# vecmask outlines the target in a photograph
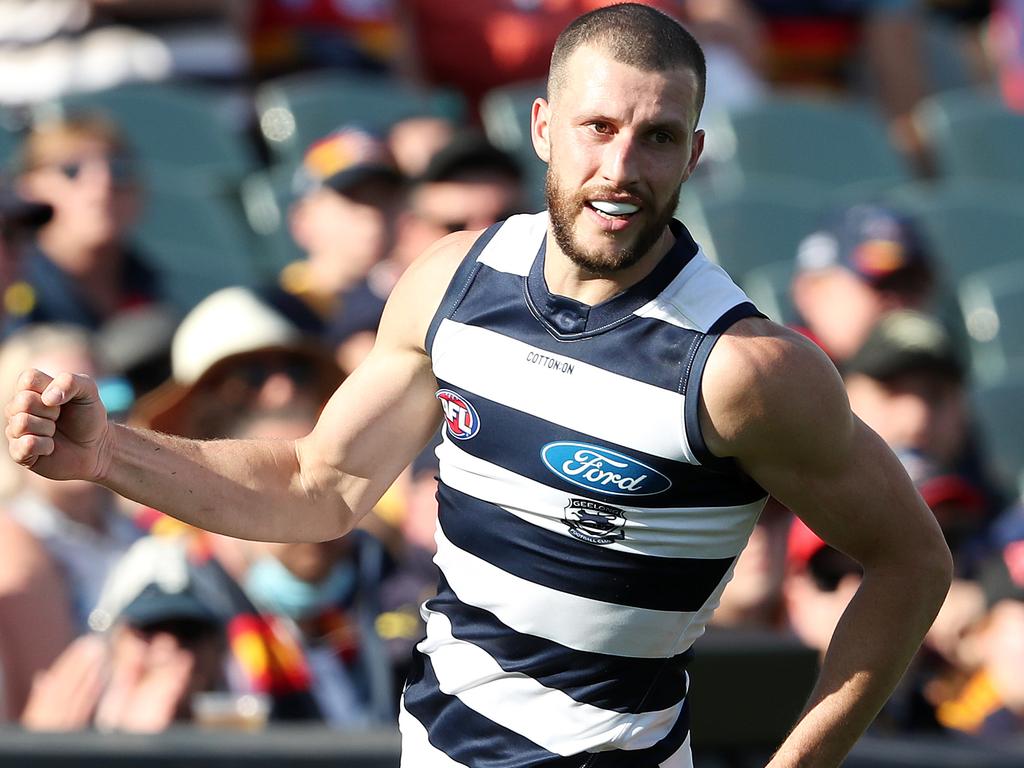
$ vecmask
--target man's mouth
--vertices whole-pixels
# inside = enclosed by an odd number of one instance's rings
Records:
[[[612,219],[627,219],[640,210],[639,206],[631,203],[621,201],[601,200],[589,200],[586,204],[600,215]]]

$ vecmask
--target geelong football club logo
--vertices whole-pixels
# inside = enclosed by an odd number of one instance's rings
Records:
[[[550,471],[572,484],[591,490],[613,495],[643,496],[656,494],[668,490],[672,484],[668,478],[653,468],[634,459],[606,448],[582,443],[560,441],[545,445],[542,449],[542,459]]]
[[[580,540],[594,544],[605,545],[624,538],[624,527],[626,520],[623,510],[587,499],[570,498],[569,503],[564,509],[564,522],[568,526],[570,535]]]
[[[478,433],[480,425],[479,417],[473,406],[464,398],[451,390],[443,389],[437,392],[436,396],[440,402],[444,413],[448,434],[453,438],[459,440],[467,440],[473,437]]]

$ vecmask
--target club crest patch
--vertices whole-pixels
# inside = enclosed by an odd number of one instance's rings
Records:
[[[625,535],[624,528],[626,517],[621,509],[587,499],[570,498],[570,502],[564,509],[564,521],[573,537],[592,544],[606,545],[623,539]]]

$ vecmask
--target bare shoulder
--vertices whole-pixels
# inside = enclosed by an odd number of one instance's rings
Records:
[[[815,451],[813,434],[824,429],[833,434],[852,428],[852,417],[842,381],[834,365],[816,344],[796,332],[761,318],[750,318],[738,322],[719,339],[708,360],[702,382],[702,427],[709,446],[716,455],[744,457],[755,455],[762,450],[777,450],[788,438],[800,438],[799,444]]]
[[[389,297],[378,334],[378,342],[392,342],[421,349],[429,325],[453,277],[470,249],[480,235],[481,231],[462,231],[445,236],[425,251],[403,274]]]

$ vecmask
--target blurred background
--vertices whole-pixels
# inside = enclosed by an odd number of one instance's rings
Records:
[[[387,295],[407,265],[438,237],[543,208],[544,165],[533,154],[528,123],[556,35],[574,16],[608,2],[586,0],[0,0],[0,396],[6,402],[23,367],[90,373],[115,419],[185,436],[293,438],[307,433],[327,397],[369,351]],[[897,693],[846,764],[853,766],[1024,765],[1024,126],[1024,0],[667,0],[651,3],[684,22],[703,43],[708,58],[707,149],[681,196],[678,217],[770,317],[808,334],[836,361],[855,411],[895,449],[939,521],[956,558],[957,578],[940,616]],[[0,458],[0,760],[19,765],[397,765],[396,712],[409,655],[422,630],[418,606],[434,589],[435,458],[432,445],[407,469],[354,535],[326,544],[258,544],[200,532],[87,484],[46,482]],[[799,712],[832,629],[860,579],[858,567],[770,502],[692,666],[694,749],[701,767],[762,765]]]

